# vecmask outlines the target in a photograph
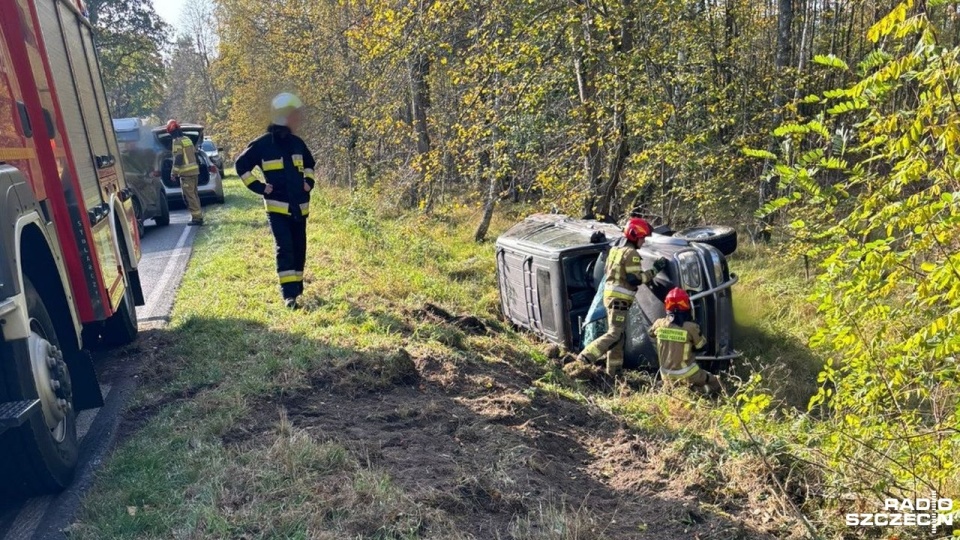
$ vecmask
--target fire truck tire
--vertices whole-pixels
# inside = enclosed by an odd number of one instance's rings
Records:
[[[164,192],[160,191],[160,213],[154,220],[157,226],[164,227],[170,225],[170,214],[169,203]]]
[[[103,344],[109,346],[115,346],[124,345],[132,342],[136,339],[138,331],[135,301],[132,289],[127,282],[125,289],[124,295],[119,307],[115,313],[104,323],[101,339]]]
[[[76,427],[76,414],[70,406],[55,430],[49,428],[41,412],[34,413],[30,420],[21,426],[0,434],[0,489],[0,498],[19,497],[59,491],[66,487],[72,480],[78,457],[78,447]],[[0,402],[39,398],[33,370],[34,365],[28,340],[0,343]],[[60,345],[53,322],[40,296],[29,280],[25,279],[25,294],[33,331],[54,345]],[[64,364],[57,368],[60,380],[70,380]],[[61,385],[59,392],[68,392],[64,395],[72,404],[72,393],[68,385]]]

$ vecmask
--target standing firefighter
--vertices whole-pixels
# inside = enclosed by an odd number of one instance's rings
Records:
[[[263,196],[265,206],[276,245],[276,261],[281,291],[286,307],[293,309],[298,308],[298,297],[303,294],[303,279],[306,254],[306,229],[310,195],[315,183],[313,156],[304,141],[294,134],[302,120],[301,108],[303,104],[297,96],[287,93],[281,93],[272,100],[273,122],[267,127],[267,133],[251,142],[236,160],[236,171],[249,189]],[[261,181],[252,171],[259,166],[265,181]]]
[[[171,150],[173,159],[172,170],[172,175],[179,178],[179,183],[184,201],[191,215],[191,220],[187,225],[194,226],[203,225],[203,217],[198,190],[199,167],[197,157],[197,150],[192,140],[182,132],[180,126],[176,120],[170,119],[166,126],[166,130],[171,136]]]
[[[682,288],[674,288],[667,295],[665,301],[665,309],[667,316],[654,322],[649,329],[650,336],[656,338],[660,369],[664,382],[670,384],[680,381],[684,381],[696,389],[703,389],[712,394],[720,391],[721,387],[717,377],[699,367],[694,356],[694,350],[703,348],[708,342],[702,335],[698,324],[691,319],[691,302],[687,293]]]
[[[657,273],[666,267],[667,261],[661,258],[655,261],[652,270],[642,270],[639,249],[652,231],[648,223],[641,218],[630,218],[624,230],[624,238],[620,244],[610,249],[605,266],[605,283],[603,291],[603,304],[607,312],[607,332],[585,347],[567,373],[576,373],[586,365],[591,366],[607,353],[606,373],[614,377],[622,369],[624,352],[624,333],[628,314],[639,286],[651,283]]]

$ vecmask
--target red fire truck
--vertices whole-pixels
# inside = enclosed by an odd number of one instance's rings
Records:
[[[143,305],[143,296],[137,271],[141,250],[132,204],[117,157],[118,153],[90,25],[79,0],[0,0],[0,333],[0,497],[60,490],[71,481],[78,457],[76,412],[102,405],[102,397],[93,364],[83,347],[94,340],[109,344],[129,342],[137,337],[136,305]]]

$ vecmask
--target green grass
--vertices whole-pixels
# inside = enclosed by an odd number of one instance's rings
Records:
[[[469,538],[457,521],[460,511],[441,511],[406,491],[376,459],[377,449],[358,449],[335,434],[305,428],[287,416],[291,403],[324,387],[345,399],[375,395],[414,381],[424,362],[436,362],[453,390],[528,401],[541,396],[587,410],[602,408],[648,441],[652,457],[645,466],[671,490],[693,491],[702,502],[717,505],[713,515],[728,516],[720,507],[762,508],[778,517],[775,525],[762,525],[786,538],[796,526],[784,513],[751,444],[729,419],[731,409],[681,392],[671,395],[652,388],[649,378],[638,374],[610,393],[574,384],[548,365],[541,343],[500,323],[493,246],[471,240],[477,211],[458,205],[430,217],[391,213],[368,193],[325,189],[314,194],[310,220],[305,309],[293,313],[283,307],[276,282],[272,241],[260,203],[232,177],[226,183],[227,204],[209,209],[167,328],[148,332],[140,342],[161,352],[141,369],[141,385],[128,416],[127,436],[101,471],[70,538],[315,538],[446,539]],[[807,283],[795,265],[772,261],[764,251],[744,249],[730,264],[744,279],[735,291],[735,307],[741,324],[737,345],[789,409],[803,409],[814,389],[819,360],[804,346],[817,314],[803,301]],[[502,530],[516,539],[603,538],[603,517],[580,501],[552,495],[512,517]],[[525,460],[512,450],[483,470],[463,470],[452,480],[462,488],[491,485],[490,491],[515,489],[510,467]],[[430,303],[455,314],[473,314],[496,332],[477,336],[422,311]],[[761,443],[774,450],[797,426],[772,418],[759,423]],[[394,414],[415,418],[445,406],[431,402],[397,409]],[[519,399],[501,386],[527,373],[534,380]],[[494,221],[491,238],[515,222],[508,209]],[[487,437],[480,424],[460,426],[465,438]],[[550,408],[536,411],[536,419],[551,415]],[[454,394],[450,405],[467,396]]]
[[[447,220],[413,218],[381,221],[374,203],[337,190],[315,194],[311,210],[304,310],[293,312],[284,309],[276,282],[272,240],[261,205],[234,177],[226,182],[227,205],[207,208],[206,225],[199,236],[168,327],[141,338],[165,349],[160,362],[143,367],[141,387],[129,414],[138,430],[120,446],[100,474],[71,536],[77,538],[191,537],[334,538],[420,538],[417,510],[391,482],[389,475],[365,464],[334,440],[322,440],[286,425],[275,407],[277,429],[252,449],[237,450],[221,442],[239,425],[244,425],[264,397],[286,396],[309,387],[317,372],[334,369],[338,384],[358,392],[389,388],[413,366],[396,352],[402,348],[416,356],[438,356],[481,361],[512,357],[544,357],[532,342],[520,338],[506,343],[466,334],[448,325],[415,321],[411,314],[428,302],[457,313],[474,313],[494,327],[497,308],[492,244],[476,245],[452,214]],[[316,483],[339,486],[336,494],[315,494]],[[456,533],[433,521],[442,539]]]

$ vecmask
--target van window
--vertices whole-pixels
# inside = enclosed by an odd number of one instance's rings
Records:
[[[537,284],[538,300],[540,311],[541,324],[544,330],[552,332],[556,332],[556,319],[555,315],[551,284],[551,276],[549,271],[542,268],[537,268]]]
[[[201,148],[203,151],[208,152],[216,152],[217,148],[214,142],[209,140],[207,140],[202,143]]]
[[[134,130],[132,131],[117,131],[116,135],[118,142],[122,143],[133,142],[139,142],[139,131]]]

